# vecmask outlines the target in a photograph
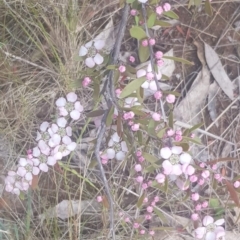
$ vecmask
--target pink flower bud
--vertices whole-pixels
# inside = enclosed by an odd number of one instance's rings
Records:
[[[190,135],[190,138],[194,138],[195,136],[194,132],[193,134],[192,132]]]
[[[103,201],[103,200],[102,196],[97,196],[97,202],[99,202],[99,203]]]
[[[162,96],[162,95],[161,91],[158,91],[154,93],[154,95],[155,99],[159,100]]]
[[[147,208],[147,212],[150,213],[154,212],[153,211],[153,207],[152,206],[148,206]]]
[[[198,193],[194,193],[191,195],[191,199],[194,201],[198,201],[200,197]]]
[[[146,39],[141,42],[143,47],[149,46],[148,45],[148,41]]]
[[[186,169],[186,174],[190,176],[194,174],[195,173],[195,169],[192,165],[188,165]]]
[[[129,60],[132,64],[133,63],[135,62],[135,57],[131,56],[130,55]]]
[[[142,176],[138,176],[136,179],[136,180],[138,183],[142,183],[143,181],[143,177]]]
[[[136,229],[140,227],[140,224],[135,222],[133,225],[133,229],[134,228]]]
[[[240,184],[240,182],[239,181],[235,181],[234,183],[234,187],[237,188],[239,188]]]
[[[145,234],[145,230],[143,228],[141,231],[140,229],[140,234],[143,235]]]
[[[161,59],[163,57],[163,53],[161,51],[157,51],[155,54],[155,58],[157,59]]]
[[[166,96],[166,101],[169,103],[174,103],[176,98],[175,96],[176,95],[170,94]]]
[[[152,180],[148,181],[148,183],[147,183],[149,187],[152,185],[152,181],[150,181]]]
[[[149,81],[150,81],[154,78],[154,74],[152,72],[148,72],[146,75],[146,79]]]
[[[147,183],[143,183],[142,185],[142,189],[145,190],[148,188],[148,184]]]
[[[130,221],[129,217],[126,217],[125,220],[126,223],[129,223]]]
[[[175,135],[175,139],[174,137],[175,141],[180,142],[182,140],[182,136],[180,135]]]
[[[148,215],[145,215],[145,219],[147,220],[151,220],[152,216],[150,214],[146,214]]]
[[[161,199],[157,196],[154,197],[154,202],[159,202],[160,200]]]
[[[160,60],[157,60],[157,66],[159,66],[159,67],[163,66],[164,62],[161,58]]]
[[[182,131],[180,130],[176,130],[176,134],[182,136]]]
[[[138,131],[140,126],[140,124],[133,124],[131,127],[132,131]]]
[[[149,233],[150,236],[154,236],[155,234],[156,233],[152,230],[150,230]]]
[[[138,157],[142,156],[142,152],[139,150],[137,150],[136,155]]]
[[[143,203],[147,203],[148,202],[148,198],[146,196],[143,201]]]
[[[198,179],[196,175],[191,175],[193,176],[189,176],[191,177],[189,178],[192,183],[196,182]]]
[[[193,213],[191,216],[191,218],[193,221],[197,221],[199,219],[199,215],[197,213]]]
[[[151,38],[152,39],[148,39],[150,40],[148,41],[150,46],[156,45],[154,44],[156,43],[155,39]]]
[[[166,11],[166,12],[171,10],[171,5],[169,3],[165,3],[163,6],[164,11]]]
[[[202,205],[201,204],[197,204],[195,207],[195,208],[196,211],[200,211],[202,207]]]
[[[128,124],[130,126],[131,126],[135,123],[133,121],[129,121]]]
[[[217,164],[213,164],[211,168],[213,169],[211,170],[217,170]]]
[[[139,12],[135,9],[131,9],[130,13],[132,16],[136,16],[138,13]]]
[[[207,208],[208,206],[208,202],[206,201],[205,200],[202,204],[202,208]]]
[[[176,132],[172,129],[170,129],[167,131],[167,135],[170,137],[174,135],[175,133]]]
[[[126,71],[126,67],[124,65],[120,65],[122,66],[118,66],[120,67],[118,68],[121,74],[122,73]]]
[[[161,6],[157,6],[159,7],[156,7],[156,13],[160,15],[163,13],[163,8]]]
[[[117,97],[119,97],[122,91],[121,89],[116,89],[115,92]]]
[[[201,187],[205,182],[204,178],[200,178],[198,181],[198,183]]]
[[[85,77],[83,80],[82,85],[83,87],[87,87],[91,82],[92,81],[89,77]]]
[[[138,172],[142,171],[142,166],[140,164],[136,164],[134,168],[136,172]]]
[[[206,164],[202,162],[198,165],[202,168],[205,168]]]
[[[153,201],[151,204],[151,206],[155,206],[156,204],[157,203]]]
[[[210,174],[209,170],[204,170],[201,175],[204,179],[208,178],[210,175]]]
[[[139,162],[141,162],[141,163],[146,159],[142,156],[138,158]]]
[[[160,114],[155,112],[155,113],[152,114],[152,117],[154,121],[160,121],[161,119],[161,115]]]

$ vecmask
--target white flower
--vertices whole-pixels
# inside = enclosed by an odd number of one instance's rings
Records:
[[[225,239],[225,231],[223,227],[220,225],[224,224],[225,220],[224,219],[220,219],[214,222],[214,219],[210,216],[205,216],[202,222],[204,227],[198,227],[198,228],[194,230],[194,236],[198,239],[211,240],[221,240]]]
[[[102,56],[97,52],[102,49],[105,45],[105,41],[103,40],[97,40],[95,41],[91,41],[86,44],[84,45],[86,46],[81,46],[79,52],[79,56],[87,56],[86,60],[85,58],[85,63],[89,68],[93,68],[96,64],[98,65],[102,64],[104,60]]]
[[[31,181],[33,177],[33,175],[38,175],[40,171],[38,166],[39,164],[39,163],[38,159],[32,158],[34,159],[28,160],[24,158],[20,158],[19,162],[19,166],[17,172],[18,175],[25,178],[27,181]]]
[[[70,117],[74,120],[78,120],[80,117],[83,110],[83,106],[81,105],[79,101],[77,101],[77,95],[73,92],[71,92],[66,95],[67,100],[63,97],[62,97],[58,99],[57,98],[56,105],[59,109],[60,116],[65,116],[63,117],[70,115]]]
[[[126,153],[128,150],[127,146],[125,141],[121,141],[120,137],[118,135],[116,131],[111,137],[110,141],[108,143],[108,147],[109,147],[106,152],[109,159],[117,158],[115,159],[119,160],[123,160],[125,157]]]
[[[155,76],[152,70],[152,67],[150,63],[149,62],[147,69],[147,71],[143,69],[138,70],[136,74],[138,79],[139,78],[145,76],[146,76],[147,80],[140,86],[145,89],[149,89],[153,91],[157,91],[157,87],[156,83],[154,79],[154,75]],[[157,80],[160,80],[162,76],[162,74],[160,73],[156,74]],[[153,79],[148,77],[148,75],[152,75],[153,77]]]
[[[179,146],[175,146],[171,148],[165,147],[160,150],[160,154],[162,158],[163,158],[167,160],[163,161],[162,166],[164,170],[164,174],[169,175],[176,175],[178,176],[182,174],[183,172],[183,168],[185,169],[190,163],[192,159],[190,155],[187,153],[183,153],[182,151],[182,147]]]
[[[142,3],[145,3],[149,0],[137,0]]]
[[[125,98],[124,108],[125,107],[126,108],[130,108],[134,106],[137,106],[142,105],[138,102],[138,98],[134,97],[129,97]]]

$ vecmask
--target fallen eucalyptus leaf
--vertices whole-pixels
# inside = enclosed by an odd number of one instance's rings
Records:
[[[216,82],[215,82],[211,84],[209,88],[208,99],[208,108],[209,114],[213,122],[214,122],[215,121],[215,124],[218,128],[219,125],[217,120],[216,122],[215,119],[216,120],[218,116],[216,107],[217,101],[217,100],[216,96],[220,88],[219,87]]]
[[[229,78],[225,71],[219,58],[217,54],[208,44],[204,43],[205,55],[207,64],[212,74],[219,85],[226,95],[232,100],[234,99],[233,92],[234,87],[232,82]]]

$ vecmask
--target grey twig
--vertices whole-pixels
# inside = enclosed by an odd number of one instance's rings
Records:
[[[157,86],[158,91],[161,91],[160,85],[157,79],[157,76],[155,71],[154,70],[154,59],[153,55],[154,57],[153,49],[151,45],[147,45],[149,46],[150,54],[150,61],[152,69],[154,74],[154,78]],[[145,4],[142,4],[142,9],[144,21],[145,29],[146,33],[148,38],[150,38],[150,36],[147,25],[147,15],[146,11]],[[166,122],[166,116],[162,100],[160,98],[160,104],[163,117],[164,122]]]
[[[107,93],[107,95],[105,95],[108,105],[108,109],[106,110],[104,115],[102,119],[100,129],[97,138],[97,140],[94,152],[97,160],[103,182],[105,188],[109,203],[110,209],[109,213],[110,215],[110,231],[111,239],[115,240],[114,217],[114,202],[112,196],[105,173],[104,169],[102,165],[99,152],[104,135],[106,128],[106,120],[111,108],[114,104],[115,108],[117,105],[117,103],[114,91],[114,86],[113,81],[114,73],[110,70],[106,81],[106,87],[105,89]],[[117,64],[118,59],[120,51],[121,44],[123,39],[126,27],[128,15],[129,15],[129,5],[125,3],[125,7],[123,9],[122,19],[121,22],[117,36],[117,38],[112,55],[111,65],[112,64]],[[105,94],[104,92],[101,94]]]

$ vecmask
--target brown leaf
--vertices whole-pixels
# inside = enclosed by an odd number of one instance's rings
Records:
[[[109,209],[109,203],[107,198],[104,194],[104,196],[102,196],[103,199],[102,204],[103,202],[103,206],[105,209]]]
[[[238,160],[238,158],[235,158],[228,157],[224,158],[221,158],[209,161],[206,162],[207,165],[211,165],[215,164],[219,162],[224,162]]]
[[[58,161],[53,167],[55,171],[61,174],[65,173],[64,172],[60,166],[59,167]]]
[[[228,180],[224,179],[224,181],[223,181],[226,185],[228,192],[229,190],[230,196],[235,203],[238,207],[240,206],[239,202],[239,198],[238,195],[233,186],[232,183],[231,184]]]
[[[117,119],[117,133],[120,138],[122,135],[122,129],[123,131],[122,124],[122,116],[119,112]]]
[[[39,179],[38,175],[33,175],[33,177],[31,187],[33,190],[37,188],[38,187],[38,183]]]

